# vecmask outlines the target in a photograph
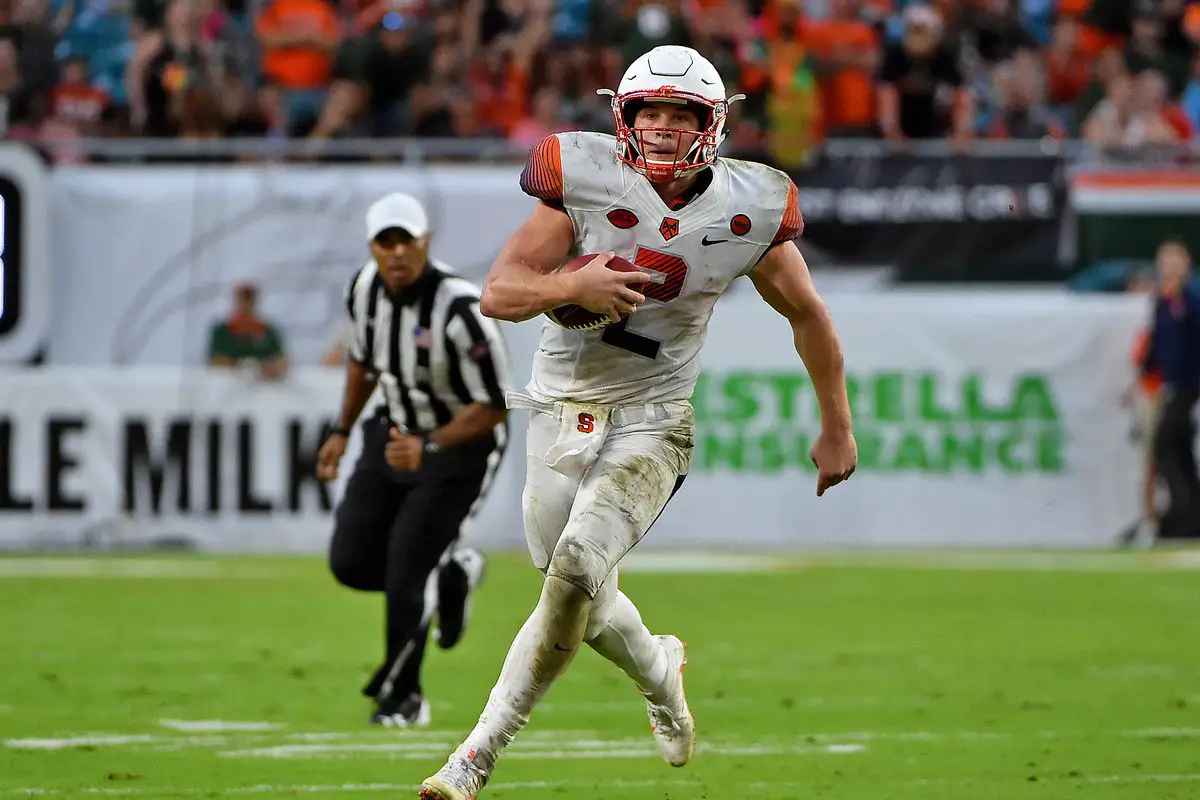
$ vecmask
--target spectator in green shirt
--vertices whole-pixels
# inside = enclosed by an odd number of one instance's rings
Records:
[[[236,288],[233,313],[226,319],[213,325],[210,338],[209,359],[210,366],[226,368],[236,367],[248,361],[258,363],[260,376],[270,380],[281,379],[286,373],[288,364],[284,349],[282,337],[277,329],[257,313],[257,288],[250,284],[241,284]]]

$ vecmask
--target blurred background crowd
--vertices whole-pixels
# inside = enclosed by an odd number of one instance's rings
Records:
[[[710,0],[0,0],[0,123],[6,137],[37,141],[59,162],[83,157],[68,144],[81,138],[366,137],[493,137],[523,147],[561,128],[610,129],[608,104],[594,89],[617,86],[623,65],[652,46],[665,43],[691,44],[711,58],[736,90],[748,95],[731,116],[731,150],[786,166],[800,165],[825,137],[996,139],[1078,138],[1100,145],[1128,146],[1191,141],[1200,127],[1200,3],[1181,0]]]

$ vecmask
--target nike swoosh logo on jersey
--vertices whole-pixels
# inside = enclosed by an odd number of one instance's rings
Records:
[[[701,245],[705,246],[709,246],[730,241],[726,239],[715,239],[711,240],[705,235],[702,239]]]

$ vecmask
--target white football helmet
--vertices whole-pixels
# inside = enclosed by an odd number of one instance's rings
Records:
[[[602,88],[598,93],[611,96],[616,129],[618,158],[654,182],[667,182],[696,173],[716,161],[718,148],[725,137],[724,128],[730,104],[745,97],[738,94],[727,99],[724,83],[713,64],[693,48],[665,44],[655,48],[638,58],[628,67],[616,92]],[[649,102],[666,102],[684,105],[695,112],[700,124],[695,140],[685,152],[676,152],[673,158],[664,160],[661,154],[652,159],[647,158],[645,134],[657,132],[679,133],[677,129],[658,127],[633,128],[634,119],[642,106]]]

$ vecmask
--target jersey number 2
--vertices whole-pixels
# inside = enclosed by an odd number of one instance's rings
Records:
[[[686,262],[681,257],[638,246],[633,263],[651,276],[653,281],[636,285],[635,288],[647,298],[666,303],[675,299],[680,295],[688,269]],[[601,341],[652,360],[657,358],[661,343],[657,340],[638,334],[628,329],[632,316],[627,316],[619,322],[607,327],[601,337]]]

